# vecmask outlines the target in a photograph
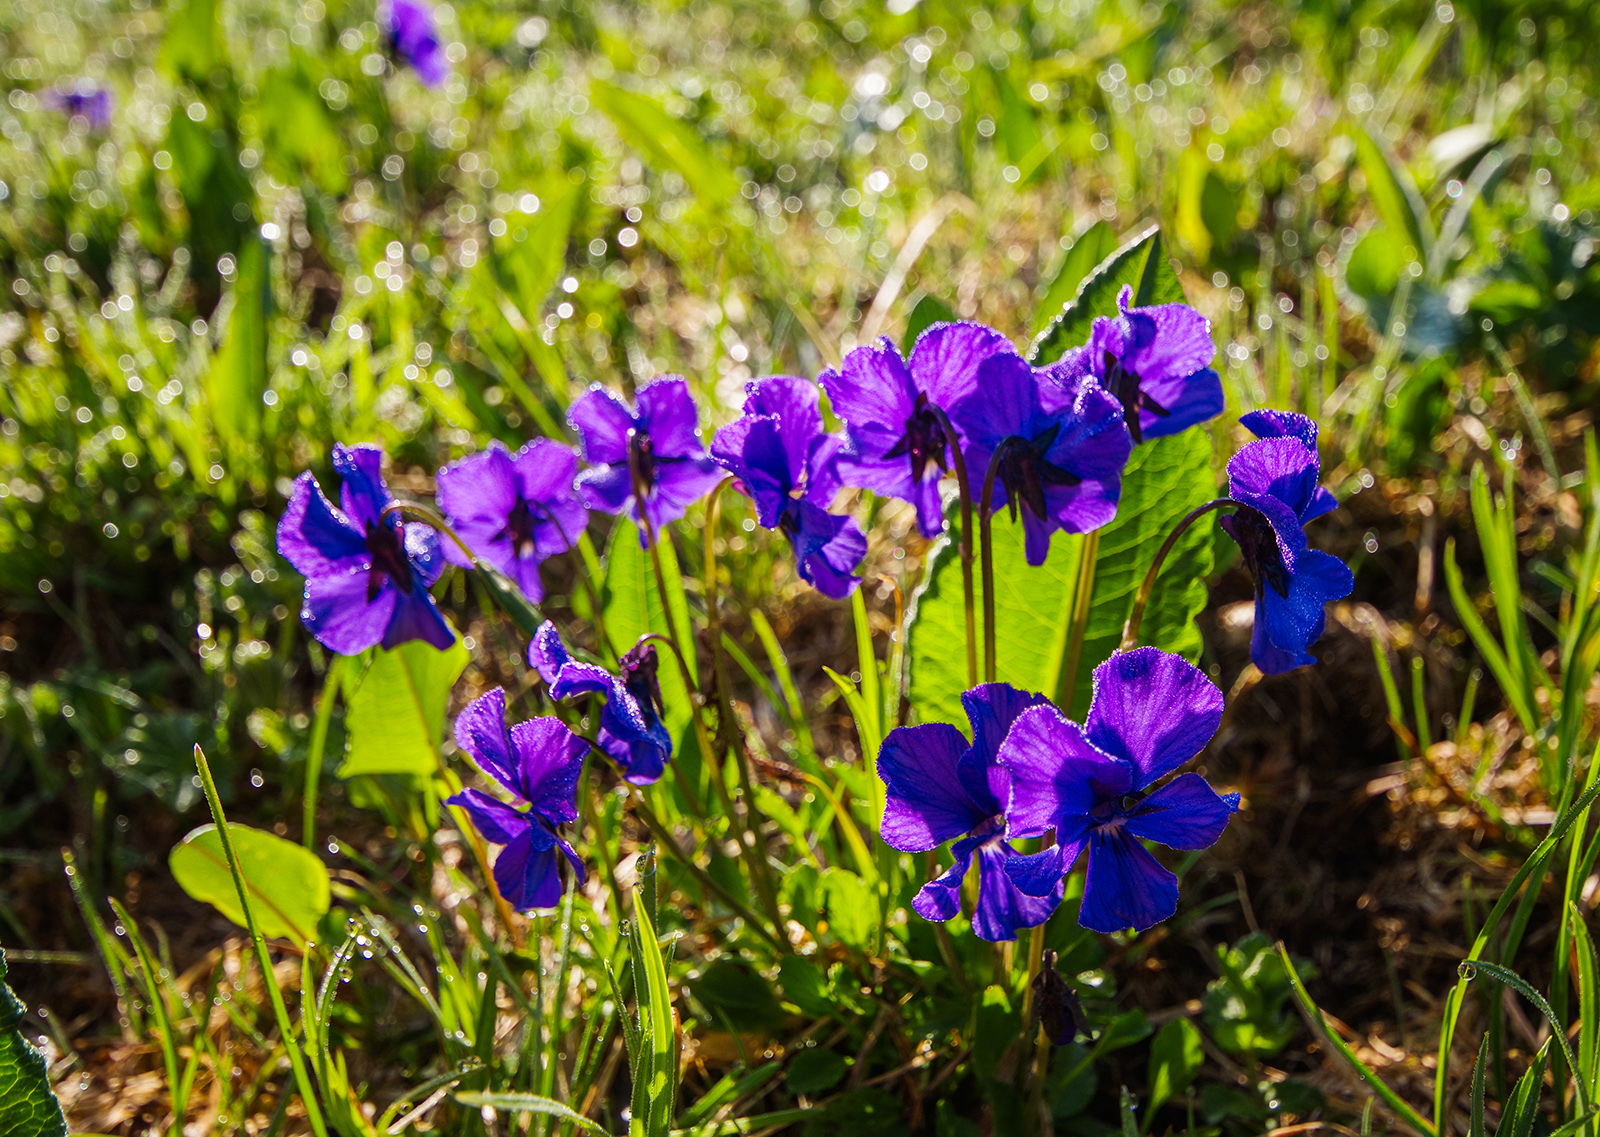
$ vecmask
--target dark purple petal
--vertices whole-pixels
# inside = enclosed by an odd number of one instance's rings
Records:
[[[886,786],[886,807],[880,831],[885,844],[904,852],[925,852],[974,829],[990,816],[965,792],[957,765],[969,743],[954,726],[939,722],[892,729],[880,747],[876,770]]]
[[[829,514],[807,500],[794,502],[788,514],[791,522],[783,527],[792,542],[799,576],[831,599],[847,598],[860,584],[860,578],[853,575],[853,569],[867,553],[867,539],[853,517]]]
[[[912,909],[925,919],[937,922],[947,921],[961,911],[961,886],[969,869],[973,854],[983,838],[969,837],[954,844],[951,849],[953,860],[951,867],[939,877],[925,884],[913,899]]]
[[[391,583],[384,584],[369,603],[369,573],[363,569],[355,572],[307,577],[301,614],[302,622],[324,646],[340,655],[354,656],[381,643],[393,619],[400,597],[399,590]]]
[[[507,524],[519,497],[516,470],[509,450],[496,439],[487,449],[441,468],[436,475],[438,504],[453,530],[478,557],[504,572],[509,572],[516,559],[516,552],[507,533]],[[463,567],[471,567],[472,561],[450,540],[443,544],[443,554],[450,562]]]
[[[637,425],[633,411],[619,395],[599,385],[595,384],[573,401],[568,410],[568,422],[579,435],[584,460],[596,465],[621,465],[625,474],[629,457],[629,434]]]
[[[1133,765],[1139,771],[1132,788],[1140,789],[1195,757],[1204,747],[1219,727],[1225,703],[1221,692],[1198,668],[1177,656],[1149,646],[1115,654],[1093,671],[1093,698],[1085,723],[1088,739],[1102,751]]]
[[[1292,412],[1270,409],[1265,409],[1247,413],[1240,416],[1239,422],[1259,438],[1291,437],[1300,440],[1314,455],[1317,451],[1318,429],[1315,422],[1307,416]]]
[[[587,693],[610,693],[619,681],[601,666],[571,660],[561,669],[559,677],[549,685],[549,692],[552,698],[560,700]]]
[[[547,684],[555,684],[561,670],[571,658],[553,622],[546,619],[537,629],[530,643],[527,656],[529,665],[535,669]]]
[[[1304,542],[1301,517],[1318,498],[1320,463],[1316,453],[1297,438],[1280,437],[1260,440],[1244,445],[1228,463],[1230,497],[1261,512],[1274,528],[1284,562],[1291,567]]]
[[[518,761],[513,751],[511,737],[505,722],[506,696],[503,688],[496,687],[468,704],[456,717],[453,731],[457,744],[483,773],[497,782],[508,791],[521,794],[518,788]]]
[[[933,403],[946,409],[981,385],[980,368],[985,361],[996,355],[1021,357],[1012,343],[998,331],[975,322],[944,322],[931,325],[918,336],[908,360],[908,370],[917,389],[928,394]]]
[[[937,464],[929,463],[920,482],[915,480],[908,457],[902,455],[891,458],[863,456],[869,445],[864,443],[861,451],[847,449],[840,452],[836,461],[838,476],[843,485],[869,490],[878,495],[911,503],[917,509],[919,532],[926,538],[933,538],[944,530],[944,521],[939,487],[943,474]],[[852,437],[869,437],[870,448],[881,452],[892,448],[899,439],[898,435],[886,441],[879,436],[888,432],[868,432],[852,431]]]
[[[1014,851],[1004,860],[1004,870],[1016,889],[1031,897],[1061,896],[1063,879],[1071,863],[1067,855],[1075,857],[1077,849],[1052,846],[1033,854],[1021,854]]]
[[[780,421],[774,416],[747,415],[722,428],[715,435],[711,448],[711,455],[737,478],[756,506],[758,522],[765,528],[775,528],[790,503],[790,492],[804,472],[803,465],[797,469],[791,467]]]
[[[597,739],[598,747],[621,766],[625,780],[636,785],[651,784],[660,778],[671,755],[672,739],[653,711],[643,707],[620,680],[615,680],[602,712]]]
[[[1145,406],[1140,409],[1142,438],[1149,439],[1174,435],[1220,415],[1225,407],[1225,397],[1219,374],[1212,369],[1206,368],[1181,378],[1161,379],[1146,379],[1139,384],[1144,395],[1164,410],[1164,414]]]
[[[576,866],[576,857],[565,842],[557,840],[540,846],[534,838],[540,831],[539,826],[532,826],[525,837],[504,848],[497,858],[493,870],[496,884],[502,895],[512,907],[520,911],[553,908],[560,904],[564,891],[560,876],[560,864],[563,857]]]
[[[1084,736],[1082,729],[1050,704],[1025,710],[1016,720],[999,750],[999,761],[1011,774],[1011,795],[1005,813],[1008,835],[1016,837],[1036,836],[1053,827],[1063,830],[1072,829],[1071,818],[1086,816],[1096,806],[1119,797],[1131,790],[1135,777],[1134,767],[1099,750]]]
[[[409,593],[401,593],[391,585],[385,585],[386,590],[392,589],[397,597],[394,610],[380,645],[387,650],[414,640],[421,640],[442,651],[455,644],[455,633],[438,608],[432,596],[421,586]]]
[[[445,564],[439,535],[432,527],[420,522],[405,523],[404,530],[403,547],[416,581],[423,588],[430,588],[439,578],[443,571]]]
[[[571,446],[553,439],[537,438],[525,444],[514,457],[520,493],[525,501],[537,507],[533,535],[537,557],[541,559],[572,550],[587,527],[588,513],[577,494],[575,486],[579,459]]]
[[[1237,807],[1237,795],[1231,795],[1232,803],[1217,794],[1201,776],[1193,772],[1180,775],[1137,804],[1129,813],[1125,822],[1128,832],[1141,839],[1155,841],[1173,848],[1186,850],[1207,848],[1217,841]]]
[[[1315,661],[1307,649],[1322,635],[1325,625],[1325,604],[1348,596],[1353,587],[1353,575],[1347,565],[1331,554],[1309,549],[1301,554],[1295,569],[1287,578],[1287,595],[1280,594],[1270,582],[1259,587],[1252,647],[1252,660],[1265,674],[1277,674]]]
[[[363,534],[335,509],[322,492],[310,470],[297,476],[285,511],[277,525],[277,546],[280,553],[305,577],[338,576],[364,571],[370,562]]]
[[[625,512],[631,517],[636,517],[633,500],[633,483],[630,469],[625,461],[619,464],[594,466],[584,470],[577,476],[576,484],[585,507],[610,514],[621,514]]]
[[[838,369],[827,369],[818,377],[828,395],[833,413],[845,423],[853,439],[861,441],[860,431],[882,431],[894,436],[886,441],[862,447],[863,453],[877,458],[900,436],[894,431],[910,417],[917,391],[904,360],[891,340],[885,336],[872,343],[859,346],[847,353]]]
[[[745,416],[771,416],[777,421],[781,429],[779,440],[785,449],[786,466],[792,486],[804,481],[811,464],[811,453],[816,440],[823,434],[824,424],[819,405],[820,394],[816,385],[807,379],[790,376],[773,376],[747,382],[744,409]]]
[[[637,389],[638,419],[641,429],[649,433],[657,460],[675,458],[704,458],[706,453],[698,432],[698,412],[686,381],[683,377],[670,375],[656,378]]]
[[[1141,931],[1172,916],[1176,909],[1178,890],[1176,877],[1166,869],[1121,825],[1097,828],[1090,836],[1084,891],[1079,914],[1079,924],[1092,931],[1111,933],[1131,927]]]
[[[1033,369],[1015,352],[990,354],[978,362],[971,382],[963,386],[946,409],[952,423],[963,437],[969,477],[976,495],[981,493],[981,483],[989,464],[989,457],[1000,443],[1011,437],[1033,438],[1054,423],[1042,410]]]
[[[1015,940],[1018,930],[1044,924],[1058,906],[1064,890],[1062,879],[1058,874],[1054,890],[1042,896],[1030,895],[1019,888],[1007,870],[1008,864],[1017,855],[1004,841],[988,841],[978,848],[979,891],[972,923],[974,933],[981,939],[991,942]]]
[[[459,806],[467,811],[477,829],[491,843],[507,846],[525,835],[534,822],[529,815],[475,788],[469,788],[450,796],[444,804]]]
[[[646,505],[646,510],[655,531],[659,533],[669,524],[683,517],[689,507],[707,494],[725,475],[723,468],[709,456],[657,463],[655,473],[655,484]]]
[[[554,716],[543,716],[516,724],[511,728],[510,735],[516,758],[515,779],[509,786],[532,805],[533,812],[554,826],[577,820],[575,792],[584,757],[589,748],[588,744]]]
[[[389,0],[386,13],[387,32],[396,54],[415,69],[420,79],[428,86],[438,86],[449,76],[449,66],[439,39],[431,9],[419,0]]]
[[[980,685],[963,693],[961,701],[972,728],[972,744],[959,759],[958,772],[966,792],[986,815],[998,815],[1004,810],[1009,800],[1011,784],[1009,772],[998,760],[1000,748],[1018,717],[1031,707],[1049,704],[1044,695],[1024,691],[1005,683],[995,682]]]
[[[1131,288],[1126,286],[1117,299],[1129,332],[1123,356],[1123,365],[1141,377],[1141,386],[1148,391],[1148,383],[1183,379],[1209,367],[1216,353],[1209,322],[1203,315],[1187,304],[1175,303],[1130,308]]]
[[[380,447],[369,445],[347,447],[337,443],[332,450],[332,466],[341,479],[341,506],[345,514],[359,531],[365,533],[368,527],[379,523],[383,511],[393,500],[381,473],[383,453]]]

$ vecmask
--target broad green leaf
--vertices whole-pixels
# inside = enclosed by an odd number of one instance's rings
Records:
[[[783,1022],[784,1011],[769,982],[746,963],[729,957],[724,957],[711,964],[689,985],[694,997],[711,1012],[710,1022],[740,1031],[762,1031],[774,1029]]]
[[[170,11],[166,23],[167,29],[161,52],[161,64],[173,77],[202,83],[208,81],[214,68],[223,61],[224,50],[217,0],[188,0],[183,6]]]
[[[1365,129],[1352,130],[1357,158],[1366,179],[1368,193],[1381,218],[1393,233],[1402,235],[1412,245],[1414,259],[1425,260],[1433,242],[1432,224],[1425,205],[1409,174],[1386,146],[1382,145]]]
[[[815,1095],[831,1089],[843,1079],[849,1068],[849,1061],[837,1052],[819,1047],[799,1050],[789,1062],[786,1074],[786,1084],[789,1091],[795,1094]]]
[[[857,874],[839,866],[830,866],[821,874],[821,885],[829,931],[846,945],[863,951],[870,945],[879,914],[874,890]]]
[[[612,528],[605,559],[605,576],[602,605],[606,635],[618,656],[633,646],[643,634],[653,632],[670,636],[670,629],[655,578],[649,552],[641,546],[637,527],[621,518]],[[692,743],[690,700],[677,661],[664,646],[658,652],[658,672],[665,712],[663,722],[674,742],[675,754],[679,754]],[[663,577],[667,583],[674,621],[685,637],[686,659],[692,672],[697,666],[686,598],[672,542],[664,536],[659,545]]]
[[[714,207],[737,200],[740,182],[732,170],[705,145],[699,132],[691,125],[671,115],[656,101],[608,83],[594,81],[590,86],[590,95],[597,108],[611,118],[625,142],[659,169],[671,169],[680,175],[702,203]]]
[[[1114,317],[1117,313],[1117,296],[1124,284],[1133,288],[1132,305],[1137,306],[1186,301],[1182,286],[1168,261],[1159,227],[1153,226],[1105,259],[1081,285],[1074,299],[1043,331],[1035,341],[1030,356],[1035,367],[1056,361],[1068,348],[1085,343],[1094,318],[1098,316]]]
[[[806,1016],[825,1017],[836,1013],[839,1008],[832,1002],[824,972],[814,961],[798,955],[787,955],[780,961],[778,981],[783,997],[793,1004]]]
[[[958,318],[954,311],[938,298],[930,294],[925,294],[918,299],[907,319],[907,324],[901,345],[902,353],[909,356],[918,336],[929,327],[936,323],[956,321]]]
[[[209,412],[219,434],[225,440],[254,437],[261,416],[262,398],[267,386],[267,320],[271,302],[271,290],[268,275],[268,255],[264,241],[248,238],[239,249],[225,336],[220,350],[213,356],[205,382]]]
[[[451,1095],[457,1102],[476,1109],[489,1108],[506,1114],[529,1113],[555,1117],[589,1132],[606,1135],[609,1131],[599,1124],[555,1100],[530,1093],[495,1093],[475,1091],[463,1091]]]
[[[239,860],[258,927],[264,935],[291,939],[301,946],[313,937],[318,922],[330,907],[330,882],[326,867],[313,853],[274,834],[232,822],[228,826]],[[245,926],[244,912],[214,823],[192,830],[171,852],[168,864],[177,882],[190,897],[209,903],[234,923]]]
[[[0,1132],[10,1137],[64,1137],[67,1130],[61,1107],[50,1087],[44,1058],[23,1036],[20,1029],[24,1008],[5,981],[7,972],[3,950],[0,950]]]
[[[1088,707],[1093,668],[1115,652],[1135,596],[1162,542],[1184,515],[1218,495],[1211,437],[1202,429],[1192,429],[1177,435],[1154,440],[1136,447],[1125,470],[1120,504],[1115,519],[1100,530],[1092,596],[1073,706],[1079,713]],[[1203,644],[1194,620],[1207,603],[1206,577],[1213,571],[1214,518],[1204,516],[1188,529],[1169,552],[1143,614],[1138,642],[1195,660]]]
[[[1039,319],[1047,323],[1063,312],[1067,303],[1075,297],[1080,286],[1096,267],[1115,252],[1116,242],[1114,231],[1102,220],[1097,220],[1071,244],[1064,254],[1046,293],[1039,306]]]
[[[1171,1020],[1157,1032],[1151,1044],[1149,1067],[1149,1084],[1147,1110],[1152,1112],[1187,1089],[1200,1069],[1204,1056],[1200,1032],[1188,1019]]]
[[[359,774],[400,774],[429,775],[439,771],[445,712],[451,689],[466,667],[470,655],[459,639],[443,652],[422,641],[412,641],[392,650],[377,650],[367,669],[346,693],[345,726],[348,740],[345,758],[338,772],[344,779]]]

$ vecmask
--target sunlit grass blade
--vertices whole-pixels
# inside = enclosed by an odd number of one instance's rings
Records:
[[[454,1100],[464,1105],[481,1109],[487,1107],[506,1114],[536,1114],[551,1117],[573,1125],[584,1131],[602,1135],[609,1134],[605,1128],[592,1120],[583,1116],[562,1103],[541,1095],[526,1093],[494,1093],[475,1091],[464,1091],[453,1095]]]

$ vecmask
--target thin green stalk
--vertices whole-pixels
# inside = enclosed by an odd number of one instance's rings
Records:
[[[278,985],[265,941],[254,915],[249,894],[210,767],[200,747],[195,745],[194,755],[202,785],[235,886],[272,1009],[314,1137],[327,1137],[327,1131],[302,1050]]]
[[[315,850],[316,812],[323,759],[334,700],[343,671],[346,657],[335,654],[326,669],[321,692],[318,698],[306,766],[303,810],[302,843],[307,850]]]
[[[978,685],[976,617],[973,570],[973,543],[972,536],[973,502],[968,472],[962,449],[958,444],[956,432],[942,409],[934,408],[948,443],[956,476],[961,510],[961,524],[959,553],[962,572],[965,625],[965,653],[968,688]]]
[[[1075,699],[1097,569],[1100,532],[1097,528],[1085,535],[1081,547],[1068,642],[1057,687],[1057,702],[1071,715]]]
[[[1182,518],[1160,546],[1142,582],[1124,628],[1119,650],[1126,651],[1136,646],[1143,613],[1163,563],[1180,537],[1192,523],[1207,512],[1236,505],[1231,499],[1219,498],[1203,504]]]
[[[1006,446],[1003,442],[992,457],[985,475],[981,500],[978,504],[979,526],[979,544],[982,579],[982,588],[984,659],[983,676],[985,682],[995,682],[997,677],[997,630],[995,624],[995,596],[992,539],[991,531],[993,491],[999,465]]]

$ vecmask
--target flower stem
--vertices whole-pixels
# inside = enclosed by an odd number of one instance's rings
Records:
[[[1023,1038],[1034,1037],[1035,1051],[1031,1076],[1028,1083],[1028,1103],[1023,1129],[1024,1133],[1045,1133],[1049,1130],[1041,1122],[1045,1079],[1047,1075],[1051,1047],[1041,1024],[1034,1024],[1035,1004],[1035,982],[1041,970],[1046,926],[1041,924],[1031,929],[1028,952],[1026,986],[1024,990],[1022,1015]]]
[[[973,569],[973,501],[969,477],[963,452],[957,441],[957,436],[952,425],[942,409],[934,408],[944,431],[950,450],[957,481],[961,510],[960,559],[962,568],[967,678],[968,688],[978,684],[976,621]]]
[[[1082,657],[1097,568],[1100,529],[1087,533],[1082,544],[1067,648],[1057,690],[1057,702],[1070,717],[1073,709]]]
[[[1144,610],[1163,563],[1178,539],[1196,519],[1209,512],[1239,504],[1227,498],[1218,498],[1201,505],[1182,518],[1160,546],[1142,582],[1123,630],[1119,651],[1128,651],[1137,645],[1139,630]]]
[[[346,657],[334,654],[326,670],[322,690],[318,698],[307,758],[303,807],[302,844],[304,848],[315,851],[316,812],[322,766],[335,695]]]
[[[983,594],[984,682],[995,682],[997,675],[997,630],[995,624],[995,596],[993,554],[991,529],[993,488],[1006,444],[1002,443],[991,458],[984,478],[982,497],[978,503],[980,552]]]

